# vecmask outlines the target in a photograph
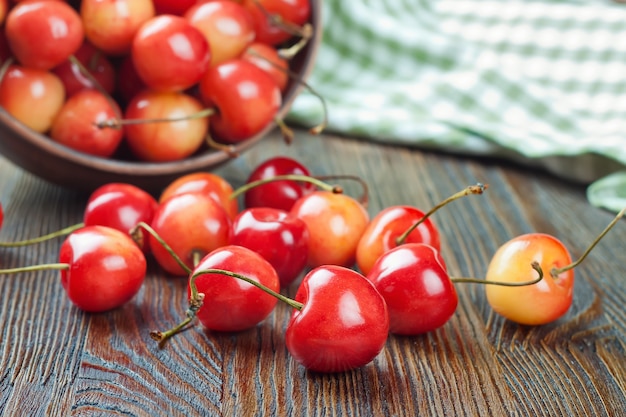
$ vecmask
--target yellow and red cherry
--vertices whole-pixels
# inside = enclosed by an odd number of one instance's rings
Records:
[[[118,148],[123,138],[124,130],[113,128],[99,128],[97,124],[119,117],[120,111],[116,103],[99,91],[94,89],[84,89],[68,98],[54,120],[49,133],[51,139],[68,147],[89,154],[104,157],[112,156]]]
[[[155,213],[150,226],[156,233],[171,249],[187,268],[182,267],[169,251],[152,233],[149,239],[151,252],[159,265],[168,273],[177,276],[183,276],[188,274],[202,257],[216,249],[229,244],[231,233],[231,220],[222,205],[209,196],[198,193],[186,193],[173,196],[161,203]]]
[[[226,144],[234,144],[247,139],[259,133],[268,126],[275,118],[282,103],[282,98],[280,90],[270,75],[255,65],[245,60],[239,58],[231,60],[210,68],[200,80],[199,89],[202,100],[207,107],[215,108],[217,112],[210,118],[210,131],[215,141]]]
[[[57,1],[34,0],[26,2],[21,2],[13,6],[7,15],[4,28],[8,44],[17,61],[23,66],[43,70],[49,70],[65,61],[77,51],[83,42],[84,36],[83,23],[78,13],[68,3]]]
[[[185,90],[197,84],[209,68],[211,57],[211,48],[203,34],[183,17],[171,15],[158,15],[143,24],[136,33],[132,43],[131,52],[132,59],[138,75],[149,88],[158,91],[178,92]]]
[[[272,265],[279,276],[281,287],[285,288],[295,281],[302,272],[307,264],[309,240],[309,234],[306,224],[300,219],[283,210],[265,207],[257,207],[243,210],[233,221],[232,228],[231,244],[245,247],[258,253]]]
[[[64,87],[58,76],[46,70],[29,68],[19,65],[9,65],[0,83],[0,105],[16,119],[33,130],[42,133],[47,132],[63,106],[66,98]]]
[[[389,330],[389,317],[384,299],[371,282],[359,273],[351,269],[334,265],[325,265],[313,269],[305,275],[294,298],[301,306],[293,310],[285,335],[285,342],[288,350],[295,360],[310,371],[329,373],[342,372],[361,367],[373,361],[382,350],[388,338]]]
[[[191,24],[202,32],[211,47],[211,67],[231,59],[238,58],[255,38],[254,25],[249,12],[240,4],[231,0],[211,0],[213,1],[196,3],[185,12],[184,16]]]
[[[97,48],[108,55],[115,56],[124,56],[130,53],[133,39],[141,26],[156,15],[152,0],[117,0],[113,1],[91,0],[82,0],[80,6],[80,15],[84,24],[86,39]]]
[[[329,264],[350,267],[355,264],[357,246],[369,222],[369,214],[363,205],[355,199],[342,193],[335,193],[327,191],[315,191],[298,199],[290,210],[291,214],[303,220],[307,226],[310,235],[309,244],[308,266],[313,267]]]
[[[235,218],[239,212],[239,207],[238,200],[230,197],[234,191],[231,184],[222,177],[216,174],[208,172],[197,172],[186,174],[176,179],[166,186],[161,193],[159,197],[160,204],[173,196],[186,193],[198,193],[207,195],[223,206],[231,219]]]
[[[116,229],[128,234],[141,222],[150,224],[158,207],[158,203],[154,197],[142,189],[134,185],[125,183],[108,183],[97,188],[89,196],[83,216],[83,222],[85,226],[100,225]],[[140,242],[142,249],[146,254],[149,250],[148,237],[144,235]]]
[[[292,208],[295,202],[303,196],[312,192],[316,189],[315,185],[308,182],[289,180],[275,180],[254,187],[245,192],[244,199],[244,204],[246,208],[258,207],[270,207],[288,211]],[[295,175],[310,176],[310,170],[298,160],[284,156],[278,156],[266,160],[257,166],[251,173],[246,181],[247,184],[283,175]]]

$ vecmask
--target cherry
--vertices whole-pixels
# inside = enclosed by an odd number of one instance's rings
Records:
[[[78,50],[84,40],[84,31],[82,22],[78,13],[65,2],[57,1],[32,0],[16,4],[8,13],[5,23],[5,31],[8,43],[16,59],[24,66],[44,70],[49,70],[65,61]]]
[[[129,236],[117,230],[104,226],[85,226],[69,234],[61,245],[59,256],[59,263],[1,270],[0,273],[13,273],[53,269],[60,270],[62,284],[71,302],[83,311],[97,313],[107,311],[121,306],[132,299],[140,289],[144,281],[147,265],[144,254]]]
[[[84,24],[86,39],[103,52],[109,55],[122,56],[130,53],[132,42],[140,26],[155,16],[153,0],[82,0],[80,6],[80,15]]]
[[[233,191],[231,184],[219,175],[208,172],[197,172],[184,175],[176,179],[166,186],[159,198],[159,202],[161,203],[173,196],[186,193],[195,192],[207,195],[223,206],[230,218],[234,219],[237,215],[239,211],[237,198],[230,198]]]
[[[46,132],[51,128],[53,121],[60,111],[65,101],[65,91],[62,83],[58,76],[48,71],[24,67],[20,65],[11,65],[7,69],[0,83],[0,105],[17,120],[32,129],[40,133]]]
[[[137,73],[147,86],[158,91],[181,91],[191,87],[199,82],[208,69],[211,58],[211,49],[204,35],[183,17],[171,15],[158,15],[144,23],[136,33],[132,43],[131,54]]]
[[[286,90],[289,78],[289,62],[284,58],[280,56],[277,49],[265,43],[255,41],[249,45],[243,53],[242,58],[251,62],[268,73],[275,81],[282,92]]]
[[[4,216],[3,208],[1,202],[0,205],[0,230],[2,227]]]
[[[264,207],[245,209],[233,220],[231,244],[245,247],[258,253],[272,265],[279,276],[281,287],[287,287],[297,278],[304,269],[307,263],[308,254],[309,234],[306,224],[300,219],[283,210]]]
[[[385,301],[371,282],[354,270],[334,265],[316,267],[304,277],[295,297],[296,302],[301,303],[302,307],[294,310],[287,326],[285,341],[288,350],[295,360],[311,371],[322,372],[343,372],[363,366],[372,361],[382,350],[387,340],[389,329],[389,319]]]
[[[315,191],[300,198],[293,206],[290,212],[295,216],[303,220],[307,225],[310,236],[308,263],[309,267],[314,267],[329,264],[351,267],[355,262],[357,245],[369,222],[369,214],[360,202],[345,194],[325,191]]]
[[[211,117],[211,131],[217,141],[229,144],[237,143],[249,138],[260,132],[270,124],[275,117],[282,103],[280,90],[272,78],[265,72],[253,64],[242,59],[234,59],[210,68],[202,78],[199,85],[201,97],[207,106],[217,108],[216,114]]]
[[[118,62],[116,71],[118,76],[117,80],[115,93],[120,102],[126,105],[136,96],[142,91],[148,89],[137,73],[131,56],[127,55]]]
[[[267,44],[276,45],[283,43],[299,32],[299,26],[303,25],[309,20],[311,11],[309,0],[243,0],[243,4],[249,11],[252,16],[255,26],[256,40]]]
[[[179,276],[188,274],[203,256],[216,249],[229,244],[231,233],[231,221],[224,208],[211,197],[198,193],[187,193],[172,196],[160,204],[150,225],[153,230],[169,247],[184,264],[186,268],[182,267],[160,240],[151,234],[149,241],[152,253],[158,264],[168,273]]]
[[[89,196],[83,216],[83,222],[86,226],[95,225],[107,226],[129,234],[140,222],[151,223],[159,204],[153,196],[135,185],[123,183],[109,183],[96,188]],[[147,235],[141,239],[143,253],[149,252],[149,245]]]
[[[244,203],[247,208],[258,207],[270,207],[279,209],[289,211],[297,200],[305,195],[315,191],[315,187],[312,183],[284,180],[281,181],[272,181],[262,185],[257,186],[247,191],[244,196]],[[256,167],[249,176],[246,182],[247,184],[281,175],[297,175],[310,176],[309,169],[300,162],[292,158],[284,156],[279,156],[268,159]]]
[[[120,129],[112,128],[99,128],[98,123],[119,118],[120,110],[116,103],[98,90],[90,89],[83,89],[67,99],[65,103],[54,120],[50,132],[50,138],[57,142],[76,150],[93,155],[104,157],[109,157],[114,154],[122,140],[124,132]]]
[[[240,56],[255,37],[253,21],[248,11],[241,5],[230,0],[214,0],[209,2],[197,3],[185,12],[184,17],[195,27],[203,33],[211,47],[211,65],[214,66],[226,61]]]

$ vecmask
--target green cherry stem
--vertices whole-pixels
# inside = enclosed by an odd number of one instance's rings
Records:
[[[322,190],[338,194],[343,193],[343,189],[337,185],[331,185],[315,177],[305,175],[293,174],[287,174],[285,175],[277,175],[248,183],[238,188],[232,192],[229,199],[234,199],[253,188],[275,181],[286,180],[311,183],[313,184]]]
[[[538,277],[532,280],[520,282],[489,281],[489,280],[474,278],[454,277],[449,279],[454,283],[473,283],[480,284],[501,286],[512,287],[517,287],[524,286],[533,285],[537,283],[543,279],[544,274],[542,269],[537,261],[531,262],[531,267],[538,273]]]
[[[93,75],[89,69],[85,67],[81,61],[72,54],[68,59],[74,65],[78,68],[82,75],[89,79],[93,86],[106,98],[118,119],[122,119],[122,115],[120,111],[119,106],[117,103],[100,83]],[[96,53],[92,58],[92,60],[97,60],[98,58]],[[97,61],[92,61],[92,67],[93,63]]]
[[[183,330],[195,319],[197,312],[202,306],[204,299],[204,294],[198,292],[195,282],[196,278],[202,275],[209,274],[219,274],[242,280],[258,288],[284,302],[296,309],[301,310],[305,305],[281,294],[260,283],[240,274],[231,271],[220,269],[205,269],[194,272],[189,278],[190,295],[189,298],[189,306],[186,312],[186,318],[171,329],[164,331],[154,331],[150,332],[150,337],[161,345],[168,339]]]
[[[582,255],[575,261],[568,265],[564,266],[560,268],[553,267],[550,272],[551,276],[555,278],[562,273],[567,271],[576,267],[583,262],[583,261],[595,247],[600,241],[615,225],[622,218],[626,212],[626,208],[625,206],[614,218],[605,228],[594,240],[588,247]]]
[[[115,119],[110,119],[96,122],[96,126],[101,129],[106,128],[118,129],[126,125],[132,125],[150,123],[166,123],[189,120],[199,119],[211,116],[215,114],[215,108],[207,108],[190,115],[178,117],[145,119],[123,119],[119,118]]]
[[[367,182],[362,178],[356,175],[342,174],[337,174],[335,175],[317,175],[313,177],[323,181],[334,180],[350,180],[358,182],[361,185],[363,192],[358,200],[366,209],[369,204],[369,188]]]
[[[129,231],[129,233],[133,240],[141,247],[143,247],[143,241],[144,237],[140,232],[141,228],[151,235],[159,242],[178,264],[187,274],[190,274],[192,271],[180,258],[174,251],[168,243],[149,225],[144,222],[139,222],[136,226]]]
[[[436,205],[432,208],[418,221],[410,227],[401,235],[396,239],[396,243],[398,246],[403,244],[407,239],[409,234],[414,230],[429,217],[441,208],[449,203],[453,201],[469,195],[482,194],[488,188],[487,184],[478,183],[474,185],[469,186],[462,190],[450,196]]]
[[[78,224],[64,228],[60,230],[39,237],[13,242],[0,242],[0,247],[21,247],[35,244],[44,242],[52,239],[58,237],[65,236],[83,227],[84,227],[84,223],[78,223]]]
[[[0,275],[5,274],[12,274],[28,272],[33,272],[49,270],[69,270],[70,265],[66,263],[55,263],[51,264],[44,264],[12,268],[4,269],[0,269]]]

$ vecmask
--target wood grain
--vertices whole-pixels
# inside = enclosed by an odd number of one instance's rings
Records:
[[[211,333],[196,325],[175,337],[161,349],[149,336],[149,331],[167,329],[182,319],[186,306],[186,281],[166,276],[153,262],[141,292],[125,306],[109,313],[93,315],[80,312],[67,300],[54,271],[0,277],[0,414],[4,416],[350,416],[485,415],[502,416],[618,416],[626,409],[626,296],[623,220],[576,270],[575,303],[563,319],[541,327],[518,326],[492,313],[480,285],[458,284],[459,308],[443,328],[421,337],[391,337],[382,353],[369,365],[350,372],[328,375],[307,372],[289,356],[282,339],[291,310],[280,303],[272,315],[254,329],[235,334]],[[253,167],[270,156],[281,154],[296,157],[309,166],[314,174],[349,174],[362,176],[371,188],[368,209],[372,216],[386,206],[406,203],[427,209],[451,194],[477,181],[489,184],[488,192],[452,203],[432,217],[442,232],[442,253],[453,276],[484,276],[490,256],[503,242],[518,234],[534,231],[548,232],[565,241],[575,258],[614,216],[591,206],[585,200],[584,187],[530,169],[495,160],[479,160],[331,136],[313,137],[298,132],[297,142],[288,147],[276,133],[217,171],[235,186],[242,185]],[[0,238],[5,241],[37,236],[81,221],[86,195],[35,178],[0,158],[0,199],[6,212]],[[55,262],[61,239],[30,247],[0,250],[0,268]],[[360,195],[359,185],[348,181],[342,183],[348,194]],[[285,292],[294,295],[294,285]]]

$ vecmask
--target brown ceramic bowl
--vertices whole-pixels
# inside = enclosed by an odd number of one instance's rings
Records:
[[[179,176],[196,171],[209,171],[229,161],[233,157],[226,152],[207,149],[182,161],[158,163],[139,162],[128,159],[107,159],[78,152],[55,142],[46,136],[33,131],[26,127],[15,119],[0,106],[0,153],[16,165],[45,180],[65,187],[89,192],[101,185],[111,182],[124,182],[133,184],[152,192],[157,192]],[[310,74],[321,38],[321,0],[311,0],[311,23],[315,29],[313,37],[292,61],[291,70],[304,79]],[[303,88],[302,83],[291,81],[284,94],[283,105],[278,114],[279,119],[284,117],[296,97]],[[276,126],[272,123],[256,136],[236,145],[235,150],[239,153],[243,152],[259,142]]]

